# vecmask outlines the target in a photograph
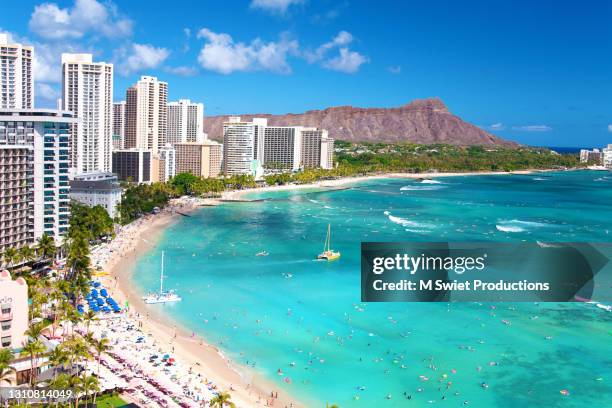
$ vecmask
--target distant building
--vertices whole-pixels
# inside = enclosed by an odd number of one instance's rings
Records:
[[[612,169],[612,144],[608,144],[606,148],[604,148],[602,152],[603,156],[603,166],[604,166],[609,169]]]
[[[168,84],[150,76],[142,76],[140,80],[126,92],[125,129],[124,149],[130,149],[134,148],[150,150],[156,156],[159,148],[166,145],[167,139],[167,100]]]
[[[303,128],[301,131],[302,140],[301,157],[301,164],[302,168],[320,168],[329,169],[333,168],[333,150],[334,140],[328,137],[328,131],[326,130],[314,128]]]
[[[260,160],[259,158],[263,152],[259,152],[256,147],[259,144],[258,139],[263,137],[263,127],[267,123],[265,119],[261,121],[253,120],[253,122],[243,122],[240,117],[230,117],[228,121],[223,123],[223,133],[224,137],[223,150],[223,173],[228,176],[244,174],[254,174],[253,168],[259,167]]]
[[[333,165],[333,139],[329,138],[327,130],[300,126],[269,126],[265,118],[255,118],[250,122],[241,121],[240,117],[230,117],[228,121],[223,123],[224,139],[223,171],[226,175],[243,174],[254,174],[259,173],[258,169],[263,168],[266,172],[291,171],[296,171],[303,168],[318,168],[331,169]]]
[[[122,190],[117,180],[117,176],[112,173],[93,173],[76,176],[70,183],[71,190],[69,198],[91,207],[99,205],[105,208],[110,217],[113,218],[117,215],[117,205],[121,202],[122,194]]]
[[[301,127],[264,126],[262,165],[265,169],[274,170],[287,170],[296,171],[300,169],[301,150],[302,146],[301,137]]]
[[[203,178],[213,178],[218,177],[221,171],[222,151],[222,145],[213,141],[208,141],[201,143],[192,142],[190,143],[179,143],[175,144],[177,163],[177,174],[184,173],[190,173]]]
[[[79,121],[71,125],[71,166],[73,174],[77,174],[101,171],[106,172],[110,171],[111,167],[112,135],[113,127],[113,65],[103,62],[93,62],[91,54],[62,54],[62,99],[64,109],[72,112],[78,117]]]
[[[159,161],[159,181],[163,182],[167,182],[168,180],[176,175],[177,162],[176,157],[176,151],[170,144],[166,144],[166,146],[159,149],[158,159]]]
[[[150,183],[159,180],[159,175],[158,160],[153,160],[153,155],[150,149],[124,149],[113,152],[112,172],[117,175],[118,179],[124,181],[128,181],[136,183]]]
[[[203,142],[205,137],[203,128],[204,106],[202,103],[193,103],[189,100],[183,99],[176,102],[169,102],[167,105],[167,142],[171,144],[193,142]]]
[[[581,149],[580,152],[580,162],[585,163],[589,163],[587,162],[593,163],[597,165],[601,165],[603,161],[603,153],[598,149],[589,150],[585,149]]]
[[[34,105],[33,66],[34,51],[32,47],[12,42],[9,33],[0,33],[0,82],[3,86],[0,90],[0,109],[31,109]]]
[[[54,238],[58,246],[62,244],[62,236],[67,232],[70,213],[70,191],[68,175],[70,159],[70,125],[77,120],[71,112],[46,109],[10,109],[0,111],[0,252],[9,247],[17,248],[27,244],[32,244],[45,233]]]
[[[20,277],[13,281],[10,274],[7,270],[3,270],[0,274],[0,344],[2,348],[20,349],[24,344],[27,337],[25,333],[28,328],[28,290],[26,281]]]
[[[113,150],[119,150],[124,148],[125,130],[125,121],[126,101],[122,101],[118,102],[113,102],[113,133],[112,146]]]

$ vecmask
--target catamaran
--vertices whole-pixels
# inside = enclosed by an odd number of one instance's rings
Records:
[[[150,304],[165,303],[181,301],[181,297],[176,294],[173,290],[165,291],[163,290],[164,270],[164,251],[162,251],[161,258],[161,268],[160,285],[160,289],[158,293],[153,292],[143,297],[145,303]]]
[[[339,259],[341,255],[339,251],[333,251],[331,248],[331,227],[328,223],[327,237],[324,245],[324,249],[322,253],[318,255],[317,260],[324,260],[331,261]]]

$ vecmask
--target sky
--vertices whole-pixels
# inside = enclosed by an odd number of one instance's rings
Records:
[[[252,113],[294,113],[340,105],[367,107],[396,107],[420,98],[440,97],[454,114],[499,136],[530,145],[598,147],[612,142],[612,1],[486,0],[389,1],[321,0],[246,0],[242,1],[168,0],[129,1],[81,0],[54,1],[0,0],[0,31],[9,32],[15,40],[35,46],[36,106],[55,107],[61,86],[61,52],[91,52],[96,60],[115,64],[114,100],[124,100],[125,90],[143,75],[152,75],[169,83],[169,100],[184,98],[205,103],[205,115]]]

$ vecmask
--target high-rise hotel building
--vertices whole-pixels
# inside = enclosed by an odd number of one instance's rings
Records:
[[[113,150],[118,150],[123,149],[124,145],[125,133],[125,121],[126,101],[122,101],[118,102],[113,102],[113,123],[112,142],[112,146]]]
[[[223,148],[223,173],[228,176],[244,174],[254,174],[260,166],[260,158],[263,154],[257,148],[259,141],[263,136],[264,128],[267,123],[265,119],[254,118],[252,122],[241,121],[241,117],[229,117],[228,121],[223,123],[223,135],[224,139]]]
[[[333,161],[334,139],[328,137],[328,131],[324,129],[310,128],[301,128],[301,142],[302,146],[301,151],[301,166],[304,168],[316,168],[331,169],[333,166]]]
[[[259,168],[267,172],[290,171],[296,171],[303,168],[314,168],[319,167],[330,170],[333,166],[333,139],[329,138],[326,130],[296,126],[269,126],[265,118],[253,118],[252,122],[241,121],[240,117],[230,117],[228,121],[223,124],[224,139],[223,152],[223,171],[226,175],[243,174],[257,175]]]
[[[103,62],[93,62],[91,54],[62,54],[62,94],[63,108],[74,113],[80,121],[71,125],[71,166],[73,174],[79,174],[95,172],[109,172],[111,168],[111,163],[113,120],[113,65]]]
[[[203,127],[204,107],[203,103],[192,103],[190,100],[182,99],[176,102],[169,102],[167,105],[167,142],[171,144],[180,143],[196,142],[200,143],[204,141],[204,131]]]
[[[0,109],[30,109],[34,107],[33,68],[33,47],[12,42],[9,33],[0,33]]]
[[[222,145],[216,142],[207,140],[201,143],[196,142],[178,143],[174,145],[176,152],[176,171],[178,174],[183,173],[190,173],[199,177],[208,178],[214,178],[219,176],[221,172],[222,152]]]
[[[10,247],[14,248],[33,243],[45,233],[54,238],[57,245],[62,244],[62,236],[68,231],[70,211],[69,182],[68,176],[70,160],[70,126],[77,122],[75,116],[72,112],[43,109],[0,109],[0,252]]]
[[[125,135],[124,144],[124,149],[134,148],[151,150],[153,155],[157,155],[159,148],[165,146],[167,137],[167,98],[168,86],[166,82],[158,81],[157,77],[147,76],[142,76],[140,80],[126,92]]]

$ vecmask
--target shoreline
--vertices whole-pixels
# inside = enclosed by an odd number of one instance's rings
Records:
[[[566,171],[568,170],[550,169],[530,169],[526,170],[518,170],[509,172],[497,171],[475,172],[426,173],[385,173],[351,177],[344,177],[336,179],[317,181],[312,183],[302,184],[290,184],[262,187],[249,188],[238,190],[227,191],[222,193],[222,200],[229,201],[243,201],[243,196],[251,193],[277,191],[296,190],[314,188],[328,189],[329,188],[338,188],[355,183],[379,179],[424,179],[440,177],[455,177],[468,176],[491,175],[524,175],[545,172]],[[218,200],[218,204],[223,203]]]
[[[110,276],[98,278],[122,307],[129,301],[127,317],[136,323],[145,334],[151,335],[156,342],[168,349],[172,349],[177,359],[196,373],[218,385],[220,391],[230,392],[231,398],[237,407],[288,406],[299,408],[305,406],[281,390],[262,376],[254,373],[248,373],[246,367],[238,367],[215,346],[207,342],[205,338],[191,336],[188,329],[172,319],[160,310],[153,310],[144,303],[141,293],[133,286],[131,279],[138,259],[153,248],[163,234],[164,230],[177,222],[183,214],[188,214],[204,206],[217,205],[206,199],[189,199],[190,204],[171,204],[158,214],[146,216],[126,226],[114,241],[119,238],[123,243],[121,251],[114,251],[104,267]],[[273,391],[278,397],[270,398]],[[252,377],[249,382],[248,375]]]
[[[184,197],[174,200],[158,214],[147,215],[123,227],[112,241],[92,250],[92,260],[110,275],[99,279],[111,292],[121,305],[125,305],[125,301],[129,300],[129,310],[126,318],[131,319],[158,342],[174,351],[178,359],[198,373],[219,385],[219,390],[230,392],[233,402],[239,407],[280,406],[305,407],[305,405],[286,393],[279,391],[277,386],[259,374],[252,372],[246,367],[239,366],[223,354],[222,350],[207,342],[205,338],[192,337],[187,328],[174,321],[160,310],[151,310],[142,299],[142,295],[132,284],[131,279],[138,259],[153,248],[167,228],[175,224],[181,217],[204,207],[220,205],[224,202],[247,201],[243,197],[250,193],[307,189],[332,189],[355,183],[377,179],[394,178],[414,179],[482,175],[494,175],[531,174],[536,172],[559,171],[558,170],[525,170],[510,172],[423,173],[390,173],[353,177],[348,177],[305,184],[293,184],[244,189],[224,192],[220,199],[211,199]],[[108,250],[106,259],[95,253]],[[278,398],[270,398],[271,392],[278,393]]]

